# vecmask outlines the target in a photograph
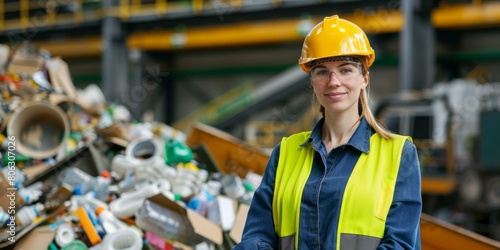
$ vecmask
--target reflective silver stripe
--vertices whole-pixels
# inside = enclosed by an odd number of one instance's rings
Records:
[[[341,235],[340,244],[340,250],[376,250],[381,240],[380,238],[373,237],[361,235],[350,234],[346,234],[342,233]]]
[[[292,234],[292,235],[284,237],[280,237],[280,245],[279,249],[284,250],[294,250],[295,248],[295,235],[297,234]]]

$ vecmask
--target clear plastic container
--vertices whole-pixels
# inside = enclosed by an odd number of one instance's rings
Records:
[[[75,167],[71,167],[63,171],[61,175],[59,177],[61,181],[61,183],[65,183],[73,187],[74,188],[79,185],[84,184],[90,184],[95,182],[95,178],[82,170]]]
[[[93,189],[94,189],[95,193],[95,198],[102,201],[107,202],[109,197],[109,180],[108,180],[101,176],[98,176],[96,179],[95,185]]]
[[[229,197],[235,199],[237,199],[244,195],[246,191],[242,181],[240,177],[234,174],[231,174],[223,176],[221,181],[222,183],[224,193]]]
[[[204,240],[202,237],[195,234],[191,225],[187,218],[176,212],[168,209],[148,200],[146,200],[136,214],[136,222],[137,226],[146,231],[149,231],[168,240],[175,241],[190,245],[196,245]]]

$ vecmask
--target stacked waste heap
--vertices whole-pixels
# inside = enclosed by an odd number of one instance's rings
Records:
[[[254,189],[260,182],[260,175],[249,173],[246,179],[231,173],[222,174],[209,158],[200,159],[203,147],[195,151],[186,144],[186,134],[160,122],[142,122],[132,120],[130,113],[124,105],[107,103],[99,87],[92,84],[83,89],[76,89],[72,82],[67,65],[61,58],[54,58],[46,51],[25,43],[14,51],[5,45],[0,45],[0,136],[2,164],[0,198],[0,248],[7,247],[14,249],[126,249],[130,250],[151,249],[229,249],[236,240],[228,234],[235,224],[238,205],[250,203]]]

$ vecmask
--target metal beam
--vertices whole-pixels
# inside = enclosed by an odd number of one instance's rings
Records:
[[[143,50],[164,50],[168,51],[191,48],[206,48],[266,44],[286,42],[299,42],[303,40],[304,34],[299,32],[299,28],[306,20],[298,18],[290,19],[259,21],[254,21],[246,23],[228,24],[212,26],[188,28],[185,32],[180,33],[173,29],[131,33],[127,39],[127,46]],[[465,29],[483,27],[493,27],[500,26],[500,2],[487,2],[480,4],[463,4],[443,5],[431,11],[431,23],[435,29]],[[398,10],[381,9],[373,12],[366,12],[359,10],[341,16],[357,24],[369,34],[392,33],[401,31],[405,22],[403,13]],[[86,38],[86,42],[81,42],[75,39],[60,41],[40,42],[40,44],[50,48],[49,50],[52,54],[64,57],[77,57],[89,55],[98,55],[102,53],[101,38]],[[315,24],[321,20],[318,18],[310,18],[310,24]]]
[[[307,90],[308,83],[308,76],[301,70],[299,66],[295,66],[261,84],[260,87],[251,92],[249,97],[245,97],[253,102],[229,116],[224,116],[224,120],[217,121],[215,125],[217,127],[224,130],[232,127],[236,124],[241,124],[241,122],[250,119],[250,115],[265,109],[273,105],[299,93]]]
[[[121,91],[128,91],[129,88],[127,76],[128,56],[126,44],[126,32],[119,19],[112,16],[107,16],[103,18],[102,31],[103,44],[102,59],[102,81],[104,94],[109,101],[117,101],[122,102],[133,101],[133,95],[130,93],[118,92]],[[103,4],[107,7],[109,7],[113,4],[113,0],[104,0]]]
[[[421,90],[430,87],[434,81],[435,55],[435,39],[434,28],[431,22],[431,9],[426,6],[420,6],[423,1],[417,0],[405,0],[402,4],[405,20],[405,27],[401,30],[400,37],[400,52],[401,56],[400,73],[400,87],[401,91]]]

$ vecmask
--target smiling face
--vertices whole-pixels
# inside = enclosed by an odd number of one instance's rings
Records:
[[[368,74],[363,75],[362,64],[354,61],[329,61],[313,66],[310,72],[311,84],[317,99],[324,108],[326,113],[335,113],[354,112],[358,113],[358,104],[361,90],[367,86],[368,82]]]

